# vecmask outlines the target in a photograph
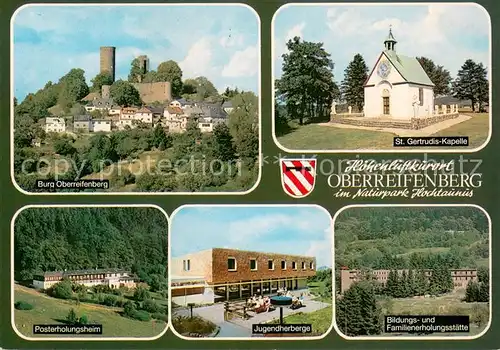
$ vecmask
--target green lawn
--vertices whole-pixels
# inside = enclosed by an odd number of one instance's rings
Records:
[[[324,335],[328,331],[332,324],[332,312],[333,314],[332,305],[327,307],[313,312],[308,313],[304,313],[300,312],[290,316],[284,317],[284,324],[311,324],[313,333],[311,334],[307,334],[307,336],[317,336]]]
[[[315,300],[327,303],[332,303],[332,299],[333,297],[331,293],[326,293],[325,286],[325,282],[323,281],[321,282],[312,282],[308,283],[308,288],[311,294],[315,296],[314,300]]]
[[[62,324],[70,309],[73,308],[79,317],[84,314],[88,317],[89,323],[100,324],[103,326],[103,335],[85,337],[153,337],[158,335],[163,332],[166,326],[164,322],[158,320],[145,322],[134,320],[121,316],[116,308],[108,308],[100,305],[84,304],[76,305],[74,301],[68,301],[48,297],[33,290],[26,291],[18,288],[15,292],[15,302],[20,301],[24,301],[34,306],[33,310],[14,310],[15,325],[19,332],[28,337],[47,337],[42,335],[34,335],[32,332],[32,326],[36,324]]]
[[[466,303],[462,301],[465,294],[463,290],[436,297],[431,297],[425,298],[421,297],[409,298],[399,298],[379,297],[378,304],[382,311],[382,315],[469,315],[471,324],[469,334],[455,334],[447,333],[446,336],[455,335],[473,335],[478,334],[483,331],[487,324],[490,316],[488,303]],[[435,335],[442,335],[441,333]]]
[[[287,148],[297,150],[352,150],[375,149],[395,149],[392,147],[395,134],[387,132],[366,130],[349,128],[339,128],[314,124],[299,126],[294,126],[291,132],[282,136],[278,137],[279,144]],[[455,125],[449,128],[432,135],[433,136],[468,136],[470,145],[466,148],[476,148],[482,145],[487,139],[489,127],[489,113],[476,113],[471,115],[471,119]],[[423,146],[417,149],[425,149]]]

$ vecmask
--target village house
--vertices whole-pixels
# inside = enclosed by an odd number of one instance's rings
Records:
[[[278,288],[286,288],[290,290],[299,290],[307,288],[307,279],[316,274],[316,261],[314,257],[289,255],[276,253],[269,253],[217,248],[210,249],[178,257],[172,259],[171,293],[173,302],[179,305],[186,305],[190,303],[211,303],[233,299],[247,298],[256,294],[261,295],[277,293]]]
[[[119,115],[121,110],[121,107],[115,104],[112,98],[105,98],[101,97],[99,98],[95,98],[86,105],[85,108],[87,112],[91,112],[96,110],[100,111],[103,115]]]
[[[129,128],[132,129],[136,127],[136,123],[135,120],[131,119],[119,119],[113,123],[117,130],[124,130]]]
[[[184,111],[179,107],[175,107],[169,106],[164,109],[164,122],[161,124],[166,127],[167,127],[170,132],[181,132],[185,130],[187,125],[187,116]]]
[[[91,122],[91,131],[96,132],[109,132],[111,131],[112,121],[109,119],[93,119]]]
[[[87,270],[61,271],[45,272],[42,274],[33,276],[33,288],[44,290],[51,287],[55,284],[62,281],[63,279],[67,279],[74,283],[90,287],[98,285],[106,285],[113,289],[116,289],[122,287],[135,288],[139,281],[138,277],[131,273],[130,271],[118,269],[91,269]]]
[[[52,117],[49,117],[45,118],[45,132],[54,132],[61,133],[66,131],[66,123],[64,119],[65,118]]]
[[[230,101],[224,101],[221,106],[224,111],[228,114],[230,114],[233,110],[232,102]]]
[[[133,107],[125,107],[121,109],[120,118],[120,120],[131,119],[135,119],[135,115],[138,110],[137,108]]]
[[[137,110],[134,116],[134,119],[138,121],[142,122],[151,126],[153,122],[153,112],[150,108],[146,107],[142,107],[138,110]]]
[[[169,104],[170,107],[176,107],[184,109],[185,107],[193,105],[193,103],[183,98],[179,98],[179,99],[172,100]]]
[[[82,132],[87,133],[91,131],[92,129],[92,125],[91,120],[92,122],[92,117],[89,115],[78,115],[73,117],[73,131],[76,132]]]

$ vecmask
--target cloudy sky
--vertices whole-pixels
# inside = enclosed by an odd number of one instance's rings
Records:
[[[226,248],[297,255],[315,256],[317,260],[317,266],[332,266],[332,221],[329,214],[322,208],[315,206],[284,206],[272,207],[250,206],[235,207],[213,206],[209,207],[197,206],[189,206],[181,209],[171,219],[170,245],[172,258],[206,249],[215,248]]]
[[[307,41],[323,42],[325,50],[330,53],[335,64],[334,74],[336,81],[341,81],[346,67],[356,53],[361,53],[370,69],[383,49],[383,42],[391,26],[397,42],[396,51],[407,56],[425,56],[434,60],[436,64],[443,65],[455,77],[462,64],[468,57],[489,67],[489,43],[490,23],[487,13],[479,6],[468,4],[454,5],[432,4],[430,5],[401,5],[383,6],[377,5],[343,6],[339,5],[303,6],[287,6],[281,9],[275,17],[274,28],[274,67],[276,77],[281,76],[282,54],[286,52],[286,42],[296,35]]]
[[[258,19],[250,8],[235,5],[213,6],[202,5],[192,6],[54,6],[36,5],[22,8],[13,19],[14,41],[15,96],[20,100],[28,93],[41,89],[48,80],[55,82],[72,68],[83,68],[88,81],[99,72],[99,46],[116,46],[117,77],[126,79],[133,58],[144,53],[149,56],[151,69],[155,69],[160,62],[172,59],[180,64],[185,78],[193,78],[197,76],[207,76],[221,91],[228,86],[258,92],[258,58],[260,54],[258,46]]]

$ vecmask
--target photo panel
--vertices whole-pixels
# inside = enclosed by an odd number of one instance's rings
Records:
[[[319,339],[327,335],[332,329],[333,308],[332,269],[332,221],[327,209],[313,205],[188,205],[177,209],[172,215],[170,245],[170,275],[171,328],[176,335],[186,340],[238,340],[249,339],[253,340],[294,339]]]
[[[280,7],[273,17],[272,30],[272,56],[274,109],[273,135],[276,145],[287,152],[473,152],[484,148],[491,138],[491,68],[491,20],[488,11],[478,3],[363,3],[355,4],[319,3],[313,4],[291,3]]]
[[[350,340],[364,340],[472,339],[479,338],[487,332],[491,324],[491,219],[485,210],[475,205],[355,205],[345,207],[334,216],[335,280],[335,329],[343,337]]]
[[[152,340],[166,333],[168,322],[168,217],[160,207],[148,205],[122,206],[103,205],[81,206],[76,205],[56,206],[39,206],[22,207],[12,220],[11,321],[16,334],[26,340],[94,341],[107,340]]]
[[[149,193],[245,194],[254,189],[260,180],[259,154],[260,150],[260,17],[248,4],[31,4],[20,7],[11,19],[11,90],[13,98],[11,112],[11,177],[17,189],[26,194],[90,194],[103,193],[130,194]]]

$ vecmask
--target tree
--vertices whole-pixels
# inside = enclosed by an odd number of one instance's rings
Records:
[[[471,280],[467,285],[465,295],[465,301],[468,302],[476,302],[479,300],[480,288],[478,283]]]
[[[386,294],[393,297],[398,297],[399,280],[399,276],[397,271],[392,269],[389,273],[387,280],[386,287]]]
[[[449,94],[451,90],[450,88],[452,80],[450,72],[440,65],[436,65],[433,60],[426,57],[417,57],[417,59],[424,70],[434,85],[434,93],[436,96],[445,95]]]
[[[113,84],[113,80],[112,76],[108,71],[97,74],[91,81],[92,82],[92,86],[90,90],[93,92],[99,92],[100,94],[103,85],[111,85]]]
[[[195,99],[199,101],[209,100],[214,101],[219,97],[218,91],[210,80],[203,76],[201,76],[194,79],[187,79],[184,83],[183,93],[186,97]]]
[[[130,106],[138,106],[142,104],[142,102],[138,90],[130,83],[122,80],[118,80],[111,86],[110,90],[110,94],[114,101],[116,103],[121,106],[125,107]]]
[[[215,160],[216,159],[224,162],[234,160],[236,157],[234,148],[233,143],[233,139],[230,132],[229,127],[224,123],[220,123],[215,126],[213,131],[214,139],[213,151]]]
[[[49,293],[52,296],[56,298],[63,299],[71,299],[73,294],[71,283],[69,280],[64,280],[62,281],[57,283],[53,285]]]
[[[326,116],[330,108],[333,99],[339,97],[338,88],[333,79],[333,63],[330,58],[330,54],[325,51],[323,47],[323,43],[317,43],[302,41],[298,36],[287,42],[288,53],[283,55],[282,77],[276,81],[276,95],[285,102],[289,116],[298,120],[299,124],[303,124],[305,119],[312,119]]]
[[[75,102],[79,101],[89,93],[89,88],[86,82],[85,77],[85,72],[81,69],[71,69],[68,73],[59,80],[60,92],[58,98],[58,103],[64,108],[70,108]]]
[[[368,76],[368,68],[363,57],[358,52],[354,57],[345,70],[344,79],[341,84],[341,88],[342,98],[350,105],[356,107],[358,111],[361,111],[364,103],[364,84]]]
[[[138,58],[134,58],[131,63],[130,74],[129,72],[128,78],[128,82],[133,83],[135,83],[142,82],[144,77],[147,72],[143,71],[143,70],[140,65],[140,62]]]
[[[171,136],[166,134],[163,128],[160,124],[157,124],[154,129],[153,131],[153,135],[152,140],[153,146],[161,150],[164,150],[171,147],[172,145],[172,140]]]
[[[244,92],[235,96],[232,101],[233,109],[229,116],[229,126],[235,149],[240,159],[244,160],[248,164],[254,164],[258,156],[258,144],[259,140],[258,131],[258,113],[259,105],[258,98],[253,92]]]
[[[80,325],[84,325],[88,324],[88,317],[86,315],[82,315],[79,319],[78,322]]]
[[[54,150],[57,154],[64,155],[70,155],[75,153],[77,149],[73,146],[74,140],[70,137],[59,137],[54,143]]]
[[[222,96],[224,100],[230,100],[234,97],[240,93],[237,87],[233,89],[232,89],[228,87],[227,86]]]
[[[139,301],[143,301],[147,299],[149,299],[149,293],[147,289],[143,286],[139,286],[135,289],[134,296],[134,300]]]
[[[459,71],[455,80],[452,84],[453,97],[463,100],[470,100],[472,105],[472,109],[474,112],[477,103],[479,106],[479,111],[482,111],[482,104],[489,101],[489,85],[487,77],[487,71],[483,64],[474,62],[472,59],[467,59]]]
[[[380,334],[382,330],[382,326],[380,321],[381,317],[381,311],[377,305],[373,286],[367,282],[357,282],[352,285],[336,303],[336,319],[338,327],[345,335],[350,336],[375,335]]]
[[[67,316],[66,315],[66,320],[68,324],[73,325],[74,325],[78,323],[78,318],[74,309],[72,308],[71,308]]]
[[[172,60],[168,60],[170,61],[163,62],[157,67],[156,81],[170,82],[171,86],[172,94],[174,96],[179,96],[182,92],[182,71],[178,64]]]

